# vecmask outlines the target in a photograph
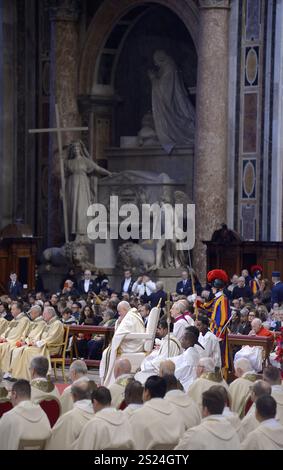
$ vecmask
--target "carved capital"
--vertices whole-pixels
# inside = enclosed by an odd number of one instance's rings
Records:
[[[230,7],[230,0],[199,0],[199,8],[202,9],[229,9]]]
[[[78,21],[81,11],[80,4],[79,0],[45,0],[45,6],[49,13],[51,21],[69,21],[74,22]]]

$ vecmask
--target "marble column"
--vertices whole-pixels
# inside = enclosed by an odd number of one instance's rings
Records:
[[[211,239],[212,234],[223,223],[227,221],[227,170],[228,162],[227,147],[228,125],[228,62],[229,0],[199,0],[200,19],[198,59],[197,98],[197,115],[195,153],[194,198],[196,206],[196,242],[194,250],[194,266],[202,281],[205,281],[206,269],[206,248],[202,241]]]
[[[51,28],[51,88],[50,111],[50,127],[55,127],[55,103],[59,104],[60,118],[62,127],[80,126],[81,122],[77,102],[77,84],[79,53],[79,27],[78,22],[80,14],[80,2],[77,0],[49,0],[48,5],[50,14]],[[49,191],[48,214],[48,246],[57,246],[64,243],[64,237],[62,211],[62,203],[59,196],[60,190],[60,173],[57,137],[54,134],[50,139],[51,142],[49,156]],[[81,138],[81,135],[77,133],[67,132],[63,136],[63,145],[68,145],[72,140]]]

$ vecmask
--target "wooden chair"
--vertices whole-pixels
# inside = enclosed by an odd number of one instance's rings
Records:
[[[3,414],[9,411],[13,408],[13,406],[11,402],[8,398],[4,398],[0,399],[0,418],[1,418]]]
[[[51,365],[53,368],[54,372],[55,380],[57,380],[57,365],[61,365],[62,369],[62,373],[63,379],[65,383],[67,382],[65,374],[66,356],[69,340],[69,326],[64,326],[64,338],[62,343],[52,345],[52,347],[56,347],[60,348],[60,350],[58,354],[50,357]]]
[[[46,439],[38,440],[31,440],[21,439],[19,443],[18,450],[44,450],[45,448],[46,443]]]
[[[49,420],[51,428],[54,426],[61,414],[61,404],[59,400],[55,397],[47,396],[43,398],[37,402],[46,414]]]

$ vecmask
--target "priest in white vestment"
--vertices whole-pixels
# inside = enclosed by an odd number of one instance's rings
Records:
[[[145,328],[143,320],[139,312],[135,308],[131,308],[129,302],[123,301],[118,304],[117,309],[119,317],[115,324],[115,332],[111,344],[103,352],[102,359],[100,363],[99,373],[102,385],[109,387],[115,380],[114,375],[114,367],[116,359],[123,353],[136,353],[144,351],[144,339],[140,338],[132,339],[126,337],[131,333],[140,334],[145,334]]]
[[[11,353],[16,344],[21,338],[25,336],[29,328],[31,323],[29,319],[25,314],[26,313],[21,312],[22,304],[18,302],[15,302],[12,304],[11,311],[14,319],[8,323],[9,325],[4,332],[0,339],[0,369],[6,373],[8,372],[10,364],[11,357]]]
[[[132,415],[135,410],[140,409],[143,405],[143,388],[142,384],[134,379],[132,379],[127,385],[125,389],[125,401],[126,407],[123,411],[124,414],[128,417]]]
[[[124,400],[125,396],[125,389],[129,381],[129,380],[133,379],[133,375],[131,373],[131,364],[128,359],[118,359],[115,364],[114,368],[114,372],[115,382],[109,386],[109,390],[111,394],[112,400],[112,406],[118,410]]]
[[[95,416],[84,427],[81,432],[79,437],[72,446],[72,449],[77,450],[130,450],[134,448],[133,434],[127,417],[123,412],[111,407],[111,395],[108,389],[103,386],[92,392],[92,400]]]
[[[276,417],[280,422],[283,426],[283,387],[281,379],[281,371],[277,367],[269,366],[263,370],[263,379],[270,384],[272,389],[271,394],[275,400],[277,405],[277,412]]]
[[[213,359],[215,366],[221,368],[222,366],[221,355],[220,344],[218,338],[211,332],[209,328],[210,320],[205,316],[201,316],[195,321],[195,325],[196,325],[200,332],[198,340],[203,347],[205,351],[205,356]]]
[[[135,449],[142,450],[160,450],[173,449],[176,444],[185,431],[185,427],[184,422],[179,412],[176,407],[164,399],[166,392],[166,382],[164,378],[157,376],[151,376],[145,383],[143,396],[144,404],[141,408],[136,410],[130,415],[129,419],[132,429],[133,436],[135,444]]]
[[[189,386],[188,390],[188,394],[195,402],[199,407],[200,411],[202,408],[202,393],[210,389],[211,386],[216,385],[223,385],[228,391],[228,386],[226,382],[223,378],[220,371],[215,371],[215,365],[212,358],[208,358],[202,357],[199,361],[197,368],[197,379]]]
[[[0,420],[0,450],[17,450],[21,440],[44,440],[48,439],[51,433],[50,424],[46,414],[39,405],[32,403],[30,399],[31,395],[31,387],[27,380],[19,380],[13,385],[11,393],[11,400],[13,405],[13,409],[5,413]]]
[[[249,433],[256,429],[260,423],[256,418],[256,408],[255,404],[258,398],[264,395],[271,395],[271,386],[266,382],[262,380],[258,380],[251,385],[250,394],[250,398],[252,403],[253,403],[251,407],[241,421],[241,425],[240,429],[238,433],[241,441],[243,441]]]
[[[176,407],[179,412],[181,417],[184,422],[185,430],[198,425],[201,421],[201,414],[199,409],[195,402],[183,391],[178,388],[178,381],[174,375],[165,375],[164,378],[166,382],[167,386],[167,391],[164,400]]]
[[[89,382],[87,364],[82,360],[76,360],[71,363],[69,370],[69,377],[72,384],[75,384],[82,382]],[[63,392],[60,398],[61,408],[61,415],[73,409],[74,404],[72,395],[71,390],[72,385],[66,387]]]
[[[51,436],[46,445],[46,450],[69,450],[74,442],[78,439],[83,428],[90,420],[94,418],[94,412],[91,400],[90,399],[90,391],[88,382],[82,382],[72,385],[71,390],[74,405],[72,410],[62,415],[53,427]]]
[[[238,360],[234,362],[234,366],[235,374],[237,378],[229,385],[229,391],[231,398],[231,410],[238,413],[241,418],[245,415],[245,407],[250,396],[250,388],[253,383],[261,377],[253,370],[253,369],[251,364],[248,359],[244,358]]]
[[[214,385],[209,388],[210,391],[216,391],[220,392],[223,396],[225,404],[224,409],[222,414],[225,419],[230,422],[230,424],[234,427],[238,434],[241,426],[241,421],[237,413],[233,412],[230,408],[231,398],[227,389],[221,385]]]
[[[212,391],[207,389],[202,395],[202,413],[203,419],[199,425],[188,430],[180,440],[180,441],[174,450],[239,450],[240,446],[239,438],[236,430],[228,420],[222,415],[225,405],[224,397],[221,392],[216,390]]]
[[[11,373],[14,378],[23,378],[30,379],[29,366],[32,358],[39,355],[43,355],[50,360],[50,355],[58,354],[60,349],[57,345],[62,343],[64,335],[64,327],[61,321],[59,320],[53,307],[45,307],[43,314],[43,317],[47,324],[46,328],[42,334],[41,339],[33,342],[30,346],[26,346],[19,361],[15,364],[11,370]]]
[[[169,358],[175,365],[175,375],[182,385],[186,393],[191,384],[197,379],[197,369],[199,362],[200,356],[197,347],[200,347],[196,334],[189,329],[195,327],[189,327],[184,330],[183,336],[181,340],[181,345],[184,351],[180,356]]]
[[[135,379],[144,384],[148,377],[155,375],[159,373],[159,369],[161,362],[167,359],[172,357],[179,356],[183,350],[181,344],[177,338],[173,334],[171,329],[170,338],[168,338],[168,326],[166,317],[165,316],[160,319],[157,330],[156,335],[158,339],[156,341],[156,345],[152,352],[147,356],[146,356],[141,365],[141,370],[135,374]]]
[[[283,450],[283,427],[277,419],[275,419],[276,413],[276,401],[272,396],[264,395],[257,399],[255,406],[256,406],[255,416],[260,425],[256,429],[248,434],[241,445],[241,450]]]
[[[38,403],[46,398],[54,398],[60,402],[60,396],[59,392],[57,388],[51,381],[47,376],[48,371],[49,367],[49,363],[47,358],[43,356],[37,356],[32,359],[30,366],[31,382],[30,380],[31,390],[31,399],[33,403]]]

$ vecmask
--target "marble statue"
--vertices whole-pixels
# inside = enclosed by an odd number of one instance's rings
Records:
[[[195,111],[186,91],[184,84],[176,65],[173,59],[164,50],[157,50],[153,57],[156,70],[149,70],[148,74],[152,84],[152,109],[156,132],[161,145],[169,155],[176,145],[192,145],[194,141],[195,125]]]
[[[154,250],[149,250],[144,248],[136,243],[130,242],[126,242],[121,245],[118,250],[117,266],[125,268],[125,269],[130,266],[134,270],[141,272],[142,271],[150,271],[155,268],[155,254]]]
[[[138,145],[143,147],[150,146],[156,146],[160,145],[156,132],[152,113],[149,112],[144,115],[142,121],[142,127],[138,134]]]
[[[110,172],[96,164],[90,157],[85,146],[82,141],[74,141],[68,147],[67,154],[67,158],[65,161],[66,179],[66,196],[68,212],[69,233],[75,236],[75,241],[79,243],[81,242],[87,242],[87,226],[88,222],[86,214],[89,206],[95,202],[92,194],[92,190],[89,176],[92,174],[104,176],[111,176]]]

